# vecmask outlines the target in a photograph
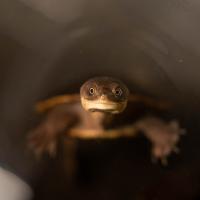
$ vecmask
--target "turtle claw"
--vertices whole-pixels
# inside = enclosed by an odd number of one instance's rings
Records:
[[[152,163],[156,164],[156,162],[157,164],[159,160],[163,166],[167,166],[168,164],[168,158],[167,160],[168,154],[160,156],[160,157],[155,155],[153,152],[151,158]],[[172,150],[172,152],[176,153],[177,154],[181,153],[180,152],[180,149],[178,147],[174,147]]]
[[[161,165],[166,166],[168,165],[168,162],[167,157],[157,158],[156,157],[152,155],[151,158],[152,163],[155,164],[157,164],[160,160]]]
[[[182,135],[186,135],[187,132],[186,129],[180,129],[180,133],[178,134]]]
[[[47,130],[43,128],[42,126],[34,130],[29,134],[27,140],[28,138],[28,147],[35,155],[37,159],[39,159],[41,158],[43,154],[47,154],[51,157],[55,157],[56,155],[57,146],[57,142],[55,138],[50,134],[47,134],[50,132],[45,131]]]
[[[155,164],[159,161],[158,160],[155,156],[151,155],[151,161],[154,165]]]
[[[28,146],[31,151],[33,151],[37,159],[39,159],[44,155],[42,154],[47,154],[51,157],[55,157],[56,155],[56,143],[48,141],[50,142],[46,143],[42,144],[42,143],[39,144],[33,143],[31,140],[28,145],[30,146]]]
[[[52,142],[50,142],[48,146],[48,150],[47,151],[50,156],[51,157],[55,157],[56,156],[56,152],[57,148],[56,149],[56,144],[53,140]]]
[[[181,153],[180,152],[180,148],[179,148],[175,146],[173,149],[173,152],[177,154]]]
[[[161,163],[163,166],[167,166],[168,164],[168,162],[167,157],[163,157],[162,159],[161,157]]]
[[[170,154],[174,152],[174,153],[178,154],[180,153],[180,149],[177,147],[176,146],[172,147],[168,145],[162,145],[164,146],[157,145],[152,148],[152,159],[151,159],[153,163],[155,163],[159,160],[163,166],[167,166],[168,164],[168,163],[167,159]]]

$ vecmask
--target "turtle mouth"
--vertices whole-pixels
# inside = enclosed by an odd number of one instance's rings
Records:
[[[82,100],[81,98],[81,102],[84,109],[91,112],[105,112],[109,113],[116,114],[120,113],[125,109],[127,102],[114,102],[107,100],[88,100],[83,98]]]

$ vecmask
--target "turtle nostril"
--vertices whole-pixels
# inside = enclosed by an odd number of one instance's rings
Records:
[[[100,98],[101,100],[105,100],[106,99],[106,95],[102,94]]]

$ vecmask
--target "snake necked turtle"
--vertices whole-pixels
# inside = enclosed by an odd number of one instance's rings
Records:
[[[104,138],[111,139],[122,137],[133,137],[137,135],[137,133],[142,133],[152,142],[152,155],[156,160],[159,159],[165,165],[167,161],[166,159],[173,151],[178,152],[176,145],[183,131],[176,120],[166,120],[154,113],[165,112],[168,106],[168,103],[159,101],[142,95],[131,94],[125,84],[115,78],[107,77],[96,77],[86,81],[80,88],[80,94],[68,94],[54,97],[40,102],[36,105],[37,111],[44,114],[44,119],[40,122],[38,126],[34,128],[29,136],[29,145],[38,156],[44,153],[55,155],[57,147],[57,142],[60,135],[65,133],[66,137],[84,139]]]

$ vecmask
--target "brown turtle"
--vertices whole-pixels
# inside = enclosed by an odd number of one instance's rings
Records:
[[[36,128],[32,130],[29,136],[29,145],[38,156],[44,153],[55,155],[57,147],[57,142],[60,135],[64,133],[66,137],[84,139],[113,139],[121,137],[133,137],[137,135],[137,133],[142,133],[152,142],[152,155],[156,160],[160,159],[163,164],[166,164],[166,159],[172,151],[177,152],[178,150],[176,145],[179,140],[180,136],[183,131],[176,120],[166,120],[157,115],[160,111],[163,112],[169,107],[168,103],[159,101],[142,95],[131,94],[125,84],[119,80],[109,77],[95,77],[85,82],[80,89],[80,94],[69,94],[58,96],[39,102],[36,106],[37,111],[44,114],[44,119]]]

